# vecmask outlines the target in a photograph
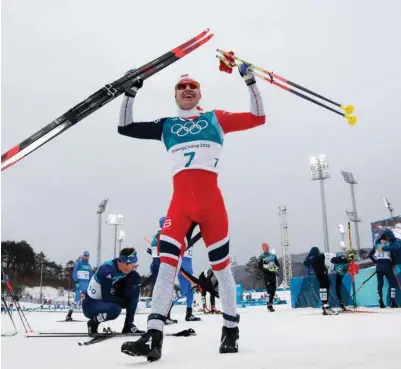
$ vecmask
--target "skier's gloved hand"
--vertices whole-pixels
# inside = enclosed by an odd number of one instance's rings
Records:
[[[348,260],[349,262],[353,262],[355,258],[354,253],[353,255],[352,253],[348,255]]]
[[[125,96],[128,96],[134,98],[139,89],[142,88],[143,84],[143,79],[141,78],[137,78],[135,82],[131,88],[127,88],[125,91]],[[131,69],[125,73],[125,75],[129,75],[134,73],[136,71],[135,67],[134,69]]]
[[[241,76],[245,81],[248,87],[256,83],[255,77],[253,73],[253,70],[251,66],[245,63],[240,63],[242,64],[238,65],[238,69]]]
[[[147,253],[151,255],[152,255],[152,251],[151,248],[147,248]]]

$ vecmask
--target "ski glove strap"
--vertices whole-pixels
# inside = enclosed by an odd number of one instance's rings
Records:
[[[240,316],[238,314],[235,316],[228,315],[224,313],[223,314],[223,319],[227,320],[228,321],[239,323],[240,319]]]
[[[166,323],[166,317],[160,314],[159,314],[154,313],[149,315],[147,320],[149,321],[152,320],[160,320],[164,322],[162,323]]]

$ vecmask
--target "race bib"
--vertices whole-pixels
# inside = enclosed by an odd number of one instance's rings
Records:
[[[80,280],[89,280],[89,271],[83,271],[81,270],[77,272],[77,279]]]

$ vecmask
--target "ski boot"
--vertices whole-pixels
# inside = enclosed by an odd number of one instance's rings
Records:
[[[322,308],[323,310],[322,316],[323,315],[338,315],[338,312],[334,311],[329,305],[325,304],[325,306],[324,304]]]
[[[382,298],[379,298],[379,304],[380,308],[386,308],[386,306],[383,301]]]
[[[239,330],[238,326],[234,328],[230,328],[223,326],[222,331],[221,342],[219,350],[220,353],[238,353],[238,348]],[[223,319],[227,321],[236,322],[234,323],[239,323],[240,317],[239,315],[233,316],[228,315],[223,312]]]
[[[92,336],[98,333],[99,322],[96,319],[96,317],[91,319],[87,322],[88,334],[90,336]]]
[[[348,311],[345,306],[342,300],[339,301],[340,307],[342,310],[344,312]]]
[[[185,320],[188,321],[198,321],[202,320],[198,317],[194,316],[192,312],[192,308],[189,308],[187,307]]]
[[[166,325],[173,324],[177,324],[178,322],[178,320],[174,319],[172,319],[169,315],[166,319],[165,323]]]
[[[132,334],[141,335],[145,333],[145,331],[138,329],[135,324],[126,322],[123,327],[122,332],[124,334]]]
[[[69,310],[67,315],[66,317],[66,321],[71,321],[73,320],[72,316],[73,310]]]
[[[228,328],[224,326],[223,326],[222,330],[222,334],[220,347],[219,352],[222,353],[237,353],[238,351],[238,347],[239,331],[238,327],[232,328]]]
[[[151,362],[159,360],[161,358],[162,354],[163,332],[154,329],[150,329],[138,340],[134,342],[130,341],[123,343],[121,347],[121,352],[131,356],[146,356],[148,361]],[[152,341],[149,343],[150,339]]]
[[[399,305],[396,303],[395,298],[392,298],[391,301],[391,308],[399,308]]]
[[[272,303],[268,303],[267,306],[267,310],[270,312],[275,312],[275,308],[274,310],[273,305]]]

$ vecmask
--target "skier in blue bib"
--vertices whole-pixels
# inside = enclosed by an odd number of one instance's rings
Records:
[[[73,301],[66,317],[66,321],[72,321],[72,314],[74,310],[81,300],[82,296],[85,292],[88,287],[89,282],[92,276],[92,269],[89,263],[90,254],[88,251],[84,251],[82,255],[78,259],[74,266],[72,273],[72,277],[75,284],[75,297]]]
[[[383,300],[383,295],[384,275],[386,277],[390,287],[390,305],[393,309],[398,307],[395,300],[397,281],[392,271],[391,245],[395,244],[395,237],[392,231],[388,229],[386,229],[380,233],[380,237],[376,240],[374,245],[369,254],[369,258],[376,264],[376,268],[378,284],[378,291],[380,308],[385,308],[386,306]]]

